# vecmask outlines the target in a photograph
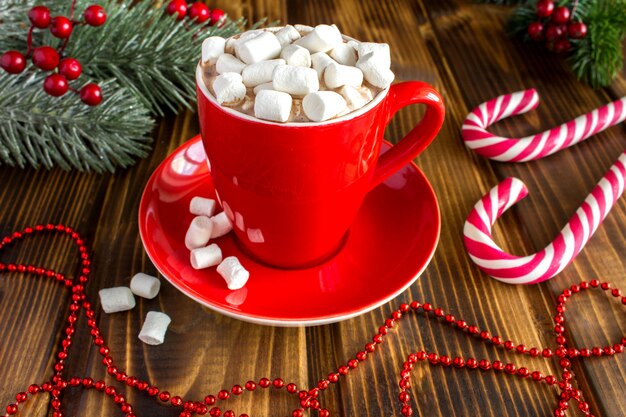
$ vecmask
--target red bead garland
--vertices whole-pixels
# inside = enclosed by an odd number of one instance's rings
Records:
[[[369,344],[352,359],[320,381],[310,390],[299,390],[295,383],[286,383],[280,378],[246,382],[244,386],[235,385],[229,390],[223,389],[216,395],[207,395],[203,401],[189,401],[170,393],[126,373],[116,366],[94,318],[96,314],[85,294],[85,286],[91,272],[91,262],[87,247],[81,236],[70,227],[60,224],[40,224],[13,233],[0,241],[0,252],[13,243],[35,234],[46,233],[57,233],[71,237],[78,248],[81,267],[78,278],[71,279],[53,270],[27,264],[5,264],[0,262],[0,272],[15,272],[26,273],[48,278],[60,283],[71,291],[72,297],[64,338],[56,355],[57,359],[53,366],[54,373],[50,381],[30,385],[26,390],[15,395],[15,403],[7,404],[5,417],[17,414],[20,406],[31,397],[43,392],[51,394],[52,399],[50,403],[55,417],[63,417],[61,395],[67,387],[81,387],[85,389],[94,389],[110,397],[126,417],[137,417],[132,406],[115,386],[87,377],[64,377],[63,372],[80,310],[84,311],[93,341],[103,358],[102,362],[107,368],[107,373],[123,385],[142,391],[162,402],[168,402],[175,407],[182,407],[179,417],[208,414],[212,416],[236,417],[234,410],[224,410],[215,404],[260,388],[285,389],[287,393],[297,396],[300,407],[292,411],[292,417],[302,417],[306,409],[316,410],[319,417],[330,417],[330,412],[322,407],[319,400],[319,394],[354,369],[382,342],[395,323],[410,312],[417,313],[421,312],[430,319],[437,320],[483,341],[516,353],[533,357],[559,358],[558,365],[562,368],[561,379],[509,363],[485,359],[452,357],[422,350],[409,354],[400,371],[398,399],[402,405],[401,414],[410,417],[414,412],[411,406],[410,377],[415,364],[421,362],[460,369],[491,371],[530,380],[550,386],[558,386],[560,393],[554,416],[564,416],[570,401],[575,400],[578,409],[586,416],[593,417],[581,391],[572,387],[573,372],[571,368],[573,360],[593,356],[611,356],[623,352],[626,345],[626,336],[618,343],[604,347],[578,348],[566,348],[565,327],[565,304],[573,295],[592,288],[599,288],[626,305],[626,299],[618,289],[612,288],[611,284],[594,280],[573,285],[565,290],[557,297],[556,314],[554,318],[557,347],[554,351],[548,348],[529,347],[502,338],[463,321],[428,303],[422,304],[416,301],[401,305],[380,328]],[[238,417],[249,417],[246,413]]]

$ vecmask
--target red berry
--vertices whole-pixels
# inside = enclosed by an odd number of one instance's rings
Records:
[[[566,39],[560,39],[554,42],[554,52],[558,54],[560,54],[568,52],[571,47],[571,46],[570,42]]]
[[[177,14],[177,20],[183,20],[187,12],[187,4],[185,0],[171,0],[167,6],[166,11],[169,15]]]
[[[546,17],[551,15],[554,10],[555,6],[554,7],[554,2],[549,0],[540,0],[536,5],[536,12],[537,16],[542,17]]]
[[[60,74],[65,76],[68,80],[72,80],[77,79],[81,75],[82,71],[82,67],[80,63],[77,59],[71,58],[65,58],[60,61],[58,68]]]
[[[67,38],[71,35],[73,28],[73,23],[67,18],[63,16],[57,16],[52,19],[50,28],[50,32],[51,32],[53,36],[63,39]]]
[[[44,6],[35,6],[28,11],[28,17],[33,26],[38,28],[43,29],[47,28],[50,24],[51,19],[50,12],[48,8]]]
[[[102,100],[102,93],[100,88],[97,84],[91,83],[85,85],[80,91],[80,99],[86,104],[92,106],[98,105]]]
[[[568,25],[568,33],[570,37],[576,39],[580,39],[585,37],[587,33],[587,27],[583,22],[579,21],[575,22],[573,22]]]
[[[32,60],[33,64],[39,68],[43,70],[51,70],[57,67],[59,63],[59,55],[57,51],[53,48],[49,46],[43,46],[35,48],[33,53]]]
[[[66,77],[60,74],[55,73],[48,75],[45,79],[44,84],[44,88],[45,92],[52,96],[57,97],[64,95],[68,90],[69,86]]]
[[[551,19],[554,22],[558,24],[565,24],[569,21],[570,15],[570,11],[567,7],[561,6],[556,8],[552,14]]]
[[[4,53],[0,58],[0,67],[10,74],[17,74],[22,72],[25,68],[26,64],[26,60],[23,54],[15,50],[11,50]]]
[[[97,27],[103,25],[105,22],[107,17],[104,8],[99,5],[91,5],[86,8],[83,15],[86,23],[91,26]]]
[[[208,7],[203,3],[198,1],[193,3],[188,10],[188,14],[189,18],[197,23],[202,23],[206,21],[210,18],[210,11]]]
[[[211,26],[216,25],[221,26],[223,23],[224,18],[225,20],[225,13],[223,10],[216,8],[211,11],[210,16],[210,24]]]
[[[563,36],[564,32],[562,26],[548,25],[548,26],[545,31],[545,38],[549,41],[553,41]]]
[[[538,22],[533,22],[529,24],[528,29],[528,33],[530,37],[534,40],[540,40],[543,36],[543,30],[544,28],[542,23]]]

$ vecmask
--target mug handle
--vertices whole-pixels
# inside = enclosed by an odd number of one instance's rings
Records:
[[[433,87],[426,83],[417,81],[409,81],[395,84],[391,86],[388,95],[387,119],[385,124],[386,126],[398,110],[412,104],[425,104],[427,108],[422,120],[400,141],[379,158],[371,183],[371,188],[375,187],[413,159],[427,147],[437,135],[444,121],[445,109],[442,97]]]

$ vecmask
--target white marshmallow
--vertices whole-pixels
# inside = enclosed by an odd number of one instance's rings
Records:
[[[288,93],[271,90],[261,90],[256,96],[254,108],[255,117],[266,120],[281,122],[286,122],[289,118],[292,105],[292,98]]]
[[[138,337],[141,341],[149,345],[159,345],[163,343],[167,329],[171,321],[170,317],[164,313],[153,311],[147,312],[147,314],[141,330]]]
[[[316,71],[310,68],[286,65],[284,66],[278,66],[274,71],[272,80],[274,89],[294,95],[299,96],[303,96],[312,92],[319,90],[319,82]]]
[[[242,75],[232,72],[227,72],[216,77],[213,83],[213,88],[215,92],[216,98],[219,104],[230,105],[238,104],[246,95],[246,88],[242,81]]]
[[[236,53],[237,45],[247,40],[251,39],[257,36],[264,31],[260,29],[255,30],[251,30],[243,33],[238,36],[240,37],[231,37],[226,40],[225,48],[225,52],[232,54]]]
[[[264,90],[273,90],[273,83],[271,82],[266,83],[260,84],[255,87],[254,87],[253,91],[255,95]]]
[[[191,214],[198,216],[205,216],[210,217],[214,214],[216,206],[216,201],[212,199],[205,198],[198,196],[194,196],[190,202],[190,206],[189,210]]]
[[[306,48],[312,53],[329,51],[343,42],[341,34],[336,26],[331,26],[322,24],[317,26],[308,34],[295,42],[295,44]]]
[[[389,69],[391,61],[390,53],[390,49],[388,44],[384,43],[360,42],[356,42],[352,41],[348,43],[355,48],[358,53],[358,57],[361,58],[368,54],[372,52],[376,53],[381,63]]]
[[[361,89],[357,89],[351,86],[345,85],[339,91],[346,101],[348,106],[353,110],[356,110],[362,107],[372,100],[372,96],[370,88],[364,87]]]
[[[282,51],[280,56],[285,60],[288,65],[296,66],[309,67],[311,66],[311,54],[307,49],[297,45],[287,45]]]
[[[285,65],[286,61],[283,59],[272,59],[274,60],[263,61],[253,64],[247,66],[243,69],[242,74],[243,82],[246,87],[254,87],[258,85],[272,81],[272,75],[275,68],[279,65]]]
[[[317,52],[319,53],[312,54],[311,57],[312,64],[312,68],[315,69],[318,75],[318,79],[322,79],[325,68],[332,63],[336,62],[331,58],[324,52]]]
[[[213,226],[211,235],[211,239],[214,239],[223,236],[232,231],[232,225],[231,221],[228,217],[226,210],[210,218],[213,224]]]
[[[357,59],[357,53],[353,46],[349,44],[343,43],[339,45],[329,52],[330,57],[342,65],[355,66]]]
[[[153,276],[145,274],[146,273],[139,273],[135,274],[131,280],[130,287],[131,291],[136,295],[148,299],[152,299],[156,297],[160,289],[160,283],[159,279]]]
[[[246,283],[249,278],[249,272],[242,266],[237,258],[233,256],[231,256],[224,259],[217,268],[217,272],[225,279],[227,286],[230,290],[236,290],[242,288]]]
[[[290,25],[286,25],[286,26],[282,28],[278,31],[275,34],[279,41],[282,47],[290,44],[294,41],[301,38],[300,33],[294,27]]]
[[[193,268],[198,270],[217,265],[222,261],[222,254],[221,250],[217,244],[208,245],[210,246],[195,249],[191,251],[190,256],[190,262]]]
[[[185,238],[185,246],[190,250],[205,246],[211,238],[212,233],[213,223],[209,217],[203,216],[197,216],[192,221],[187,231]]]
[[[225,53],[220,56],[217,60],[216,65],[216,70],[218,74],[224,74],[222,73],[232,72],[241,74],[246,65],[241,61],[231,54]]]
[[[129,310],[135,307],[136,303],[132,291],[127,287],[114,287],[112,288],[101,289],[99,292],[99,297],[101,302],[101,306],[105,313],[112,313]]]
[[[382,55],[377,52],[369,52],[358,60],[356,65],[363,73],[364,77],[368,82],[376,87],[384,89],[388,87],[391,84],[395,77],[393,73],[384,62],[384,55]]]
[[[294,27],[298,32],[310,32],[314,29],[312,26],[300,24],[295,24]]]
[[[309,119],[315,122],[319,122],[330,119],[338,114],[346,108],[346,102],[342,96],[332,91],[319,91],[308,94],[304,99],[302,103],[304,112]]]
[[[326,68],[324,72],[324,79],[326,86],[330,89],[334,89],[346,85],[357,87],[361,86],[363,79],[363,74],[360,69],[352,66],[348,66],[335,63],[331,63]]]
[[[264,31],[264,32],[252,38],[241,43],[237,43],[235,48],[238,58],[247,64],[251,64],[275,58],[277,58],[280,54],[282,47],[278,39],[273,33]]]
[[[203,41],[202,46],[202,62],[204,63],[215,60],[224,53],[224,51],[226,40],[223,38],[218,36],[214,36],[208,38]]]

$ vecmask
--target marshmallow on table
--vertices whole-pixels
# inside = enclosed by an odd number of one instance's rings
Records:
[[[224,211],[212,217],[211,220],[213,224],[211,236],[211,239],[217,238],[223,236],[233,230],[232,224],[228,216],[226,211]]]
[[[243,83],[247,87],[254,87],[258,85],[272,81],[272,75],[275,68],[280,65],[285,65],[286,61],[283,59],[273,59],[252,64],[245,67],[242,72]]]
[[[300,33],[294,27],[290,25],[286,25],[286,26],[277,31],[275,35],[278,39],[282,47],[284,47],[289,44],[296,40],[301,38]]]
[[[286,122],[289,118],[292,105],[292,98],[288,93],[272,90],[263,90],[258,92],[255,99],[254,111],[255,117],[262,119],[279,122]]]
[[[236,257],[231,256],[224,259],[217,268],[217,272],[225,279],[227,286],[230,290],[236,290],[242,288],[246,283],[249,278],[249,272],[244,268]]]
[[[208,38],[203,41],[202,46],[202,62],[205,63],[216,59],[225,52],[224,51],[226,40],[223,38],[218,36],[214,36]]]
[[[112,313],[129,310],[135,307],[136,303],[132,292],[128,287],[112,287],[114,288],[100,289],[99,294],[101,306],[105,313]]]
[[[386,88],[391,84],[395,77],[393,73],[385,63],[385,59],[384,55],[377,52],[369,52],[358,60],[356,65],[363,73],[364,78],[371,84],[382,89]]]
[[[372,96],[370,88],[364,88],[360,90],[356,88],[351,86],[345,85],[339,90],[339,94],[341,94],[346,101],[348,106],[353,110],[359,109],[364,106],[372,100]]]
[[[325,53],[323,52],[319,52],[311,55],[312,68],[316,70],[319,79],[322,79],[325,68],[332,63],[336,62]]]
[[[389,68],[391,63],[390,50],[389,45],[385,43],[361,42],[350,41],[348,44],[354,47],[358,53],[359,58],[363,57],[369,53],[373,52],[379,54],[379,59],[382,64],[388,68]]]
[[[319,82],[316,71],[310,68],[287,65],[275,67],[272,80],[274,89],[294,95],[298,96],[302,96],[319,90]]]
[[[266,83],[260,84],[255,87],[254,87],[253,91],[255,95],[264,90],[273,90],[273,84],[272,82],[268,82]]]
[[[190,250],[205,246],[210,239],[212,234],[213,222],[209,217],[203,216],[197,216],[192,220],[185,237],[185,246]]]
[[[336,63],[331,63],[326,68],[324,72],[324,80],[327,87],[333,89],[346,85],[357,87],[361,86],[363,79],[363,74],[360,69],[352,66],[343,65]]]
[[[190,202],[189,210],[191,214],[198,216],[205,216],[210,217],[214,215],[216,204],[216,200],[195,196]]]
[[[151,345],[159,345],[163,343],[166,331],[171,321],[170,317],[164,313],[153,311],[147,312],[147,315],[138,337],[144,343]]]
[[[237,43],[235,48],[239,59],[247,64],[251,64],[275,58],[277,58],[280,54],[282,47],[277,37],[273,33],[264,31],[260,34],[252,38],[241,43]]]
[[[351,66],[355,66],[357,59],[357,53],[355,49],[351,44],[342,43],[338,45],[329,52],[330,57],[332,58],[340,64],[345,65]]]
[[[240,74],[232,72],[227,72],[216,77],[213,83],[213,87],[217,102],[224,105],[235,104],[241,101],[246,96],[246,88],[243,82],[242,76]]]
[[[231,54],[225,53],[220,55],[216,63],[216,70],[218,74],[224,74],[222,73],[232,72],[241,74],[242,70],[245,68],[246,64],[241,61]]]
[[[152,299],[156,297],[160,289],[160,281],[156,277],[148,275],[144,273],[136,273],[131,280],[130,287],[132,293],[141,297],[148,299]]]
[[[210,246],[195,249],[191,251],[190,256],[190,263],[194,269],[202,269],[213,266],[218,265],[222,260],[222,254],[221,250],[217,244],[208,245]]]
[[[288,65],[296,66],[311,67],[311,57],[310,53],[307,49],[297,45],[287,45],[282,51],[280,56],[285,60]]]
[[[307,48],[311,53],[322,52],[327,52],[343,42],[341,34],[336,26],[322,25],[317,26],[305,36],[295,41],[295,44]]]
[[[302,104],[304,112],[309,119],[315,122],[319,122],[324,121],[336,116],[346,108],[346,102],[342,96],[332,91],[319,91],[311,93],[304,97]]]

